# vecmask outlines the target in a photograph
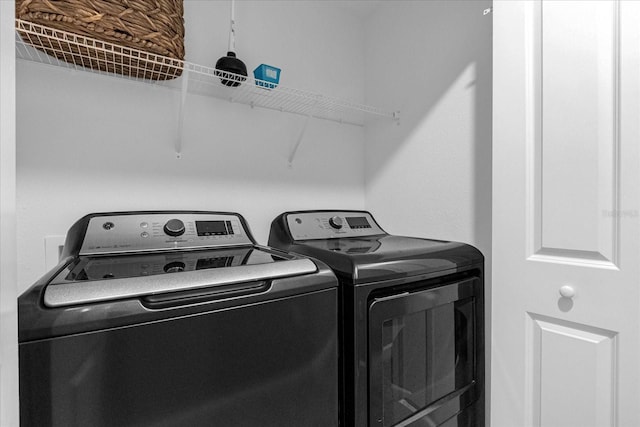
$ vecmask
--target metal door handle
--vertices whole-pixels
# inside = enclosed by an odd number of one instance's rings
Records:
[[[154,295],[145,296],[141,298],[142,303],[147,307],[153,309],[161,309],[184,305],[194,304],[213,301],[222,299],[237,298],[267,291],[270,287],[270,282],[261,281],[247,284],[241,284],[221,286],[215,286],[208,288]]]
[[[375,302],[379,302],[388,301],[407,296],[411,293],[406,291],[396,294],[391,295],[389,296],[373,298]]]

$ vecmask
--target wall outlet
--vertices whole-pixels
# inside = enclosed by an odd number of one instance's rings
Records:
[[[51,270],[59,263],[64,245],[65,240],[65,236],[54,235],[56,236],[45,236],[45,266],[47,271]]]

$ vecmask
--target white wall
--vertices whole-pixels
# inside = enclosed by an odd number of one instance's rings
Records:
[[[250,70],[263,62],[282,67],[282,83],[401,111],[401,126],[394,126],[388,120],[372,121],[365,129],[318,120],[311,121],[292,168],[287,168],[288,153],[304,124],[304,118],[191,95],[187,101],[182,159],[176,159],[172,148],[176,134],[179,93],[116,79],[22,63],[18,64],[18,241],[19,282],[22,290],[44,272],[44,236],[63,235],[74,220],[90,211],[145,209],[190,209],[235,210],[245,214],[259,242],[266,243],[270,220],[282,210],[304,208],[369,208],[389,232],[465,241],[477,245],[487,256],[490,252],[491,152],[490,148],[491,16],[482,13],[492,2],[484,1],[375,2],[378,8],[364,20],[343,6],[348,2],[236,1],[237,53]],[[187,60],[210,66],[227,51],[229,2],[187,0],[185,6]]]
[[[188,97],[182,159],[176,159],[173,149],[180,93],[110,78],[19,63],[17,84],[18,180],[18,278],[21,291],[44,273],[44,236],[64,234],[73,221],[91,211],[146,209],[201,209],[241,211],[247,218],[259,242],[265,243],[271,218],[286,209],[340,208],[369,208],[388,232],[471,242],[489,258],[491,245],[491,15],[483,16],[483,10],[491,6],[491,0],[447,1],[396,1],[382,2],[290,1],[237,1],[237,54],[251,69],[263,62],[283,68],[281,83],[401,111],[400,127],[386,120],[372,121],[365,129],[323,121],[312,121],[291,170],[286,159],[304,123],[304,118],[196,96]],[[186,0],[185,7],[187,60],[210,66],[226,52],[229,2]],[[369,15],[350,12],[373,2],[379,8]]]
[[[464,241],[478,245],[486,255],[490,253],[491,162],[491,13],[483,17],[483,10],[492,6],[490,1],[397,1],[385,4],[366,23],[366,85],[367,102],[374,105],[392,105],[401,111],[400,126],[388,126],[381,122],[373,123],[366,128],[366,205],[390,232]]]
[[[13,54],[14,33],[13,29],[14,11],[14,2],[0,0],[0,346],[0,426],[17,426],[19,417],[18,396],[18,355],[17,332],[17,279],[15,246],[16,242],[16,183],[15,100],[15,59]]]
[[[455,1],[396,1],[383,4],[366,22],[366,102],[373,105],[390,105],[400,110],[400,126],[389,126],[381,122],[374,122],[366,127],[365,164],[366,208],[372,212],[386,231],[392,233],[466,242],[477,246],[485,254],[486,313],[491,313],[491,193],[492,15],[482,13],[493,5],[490,0]],[[489,351],[491,319],[486,315],[487,377],[489,381]]]
[[[323,208],[364,208],[363,128],[312,119],[291,169],[286,159],[304,123],[305,118],[192,95],[187,100],[182,159],[177,159],[173,150],[180,93],[156,87],[80,72],[72,72],[19,61],[17,82],[18,196],[18,278],[20,290],[27,289],[44,271],[44,236],[63,235],[74,221],[88,212],[146,209],[191,209],[239,211],[246,216],[259,243],[266,243],[270,221],[283,210]],[[359,17],[321,2],[236,1],[236,52],[251,71],[262,62],[282,68],[281,84],[364,102],[364,28]],[[210,66],[227,53],[229,2],[197,1],[185,1],[186,48],[188,61]]]

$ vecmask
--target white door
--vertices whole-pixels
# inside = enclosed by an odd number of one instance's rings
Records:
[[[640,426],[640,2],[627,0],[573,0],[499,1],[494,2],[494,169],[491,401],[491,427],[541,426],[545,427]]]

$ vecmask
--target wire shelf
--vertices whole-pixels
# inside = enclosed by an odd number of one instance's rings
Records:
[[[367,116],[398,118],[396,113],[365,105],[308,91],[290,88],[280,85],[274,86],[269,82],[225,72],[208,67],[117,45],[17,19],[16,24],[16,55],[18,59],[78,70],[86,71],[178,89],[182,88],[183,92],[213,97],[258,107],[361,126],[363,126]],[[222,83],[235,82],[237,86],[228,86]]]

